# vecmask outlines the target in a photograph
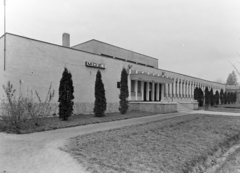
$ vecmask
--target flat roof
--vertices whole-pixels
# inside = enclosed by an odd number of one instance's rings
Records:
[[[117,46],[104,42],[94,39],[92,39],[87,41],[86,41],[82,43],[78,44],[74,46],[71,47],[73,47],[83,44],[87,43],[88,42],[94,41],[104,44],[114,47],[118,48],[119,49],[125,50],[131,52],[141,55],[146,56],[146,57],[158,60],[159,59],[149,56],[136,52],[123,48]]]

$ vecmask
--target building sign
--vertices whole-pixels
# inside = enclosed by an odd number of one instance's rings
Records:
[[[107,66],[103,64],[93,63],[95,62],[90,62],[86,61],[85,64],[87,67],[91,67],[96,68],[105,69],[106,67]]]

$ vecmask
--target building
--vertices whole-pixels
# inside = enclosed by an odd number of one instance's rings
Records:
[[[232,93],[236,93],[237,97],[237,103],[240,103],[240,86],[238,85],[226,85],[226,92],[229,93],[229,92]]]
[[[63,41],[62,45],[58,45],[45,42],[8,33],[7,33],[0,38],[0,55],[1,85],[9,81],[17,88],[20,79],[22,82],[22,91],[26,93],[26,87],[29,90],[37,90],[42,98],[45,96],[51,82],[55,93],[54,104],[57,106],[59,83],[65,66],[72,72],[74,87],[75,105],[74,109],[75,113],[89,113],[93,112],[94,98],[94,87],[97,69],[101,71],[104,85],[105,85],[107,104],[107,112],[113,112],[118,111],[119,101],[119,92],[118,84],[122,69],[126,68],[128,72],[128,79],[130,110],[143,110],[162,113],[173,112],[177,111],[178,105],[193,109],[197,106],[196,101],[194,101],[194,89],[199,86],[204,91],[205,87],[213,88],[214,93],[223,89],[225,92],[225,85],[218,83],[182,74],[161,69],[158,68],[158,59],[154,58],[131,51],[96,40],[92,40],[70,47],[70,38],[69,34],[63,34]],[[6,55],[4,59],[4,38],[6,42]],[[0,89],[1,95],[3,94],[2,88]]]

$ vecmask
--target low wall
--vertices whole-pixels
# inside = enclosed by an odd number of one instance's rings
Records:
[[[149,112],[162,114],[169,113],[177,112],[177,103],[173,102],[169,103],[159,102],[129,102],[129,111],[144,111]]]
[[[95,103],[89,103],[83,102],[81,103],[74,103],[74,114],[93,114],[94,104]],[[119,103],[117,102],[113,103],[107,103],[107,107],[105,113],[119,112]]]
[[[185,107],[189,109],[190,110],[197,110],[198,108],[198,102],[194,102],[196,101],[192,102],[182,102],[178,103]]]

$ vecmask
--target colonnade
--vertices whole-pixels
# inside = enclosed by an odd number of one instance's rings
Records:
[[[154,82],[154,81],[151,82],[145,81],[131,80],[131,94],[129,95],[130,99],[130,100],[143,101],[161,101],[161,97],[162,99],[164,96],[164,90],[165,86],[163,84]]]
[[[220,94],[220,90],[222,89],[226,90],[225,89],[220,87],[215,87],[215,86],[193,81],[180,79],[181,78],[174,78],[174,82],[172,83],[155,83],[153,80],[152,82],[146,81],[131,80],[131,83],[129,89],[131,89],[130,100],[141,101],[163,101],[168,99],[169,101],[173,101],[177,99],[183,99],[191,101],[194,99],[194,89],[197,87],[202,89],[203,93],[204,93],[205,88],[208,87],[210,91],[211,87],[212,88],[214,93],[218,90]]]

